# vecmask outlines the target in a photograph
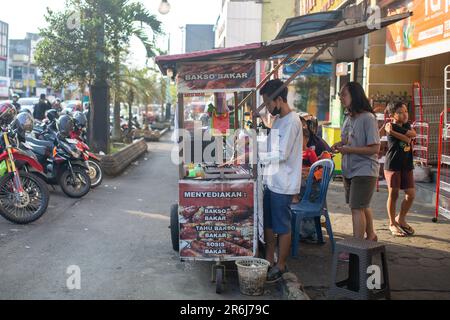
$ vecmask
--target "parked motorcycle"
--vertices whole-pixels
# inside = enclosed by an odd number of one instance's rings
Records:
[[[87,119],[84,113],[80,112],[76,112],[73,114],[74,126],[74,130],[70,132],[70,139],[66,139],[68,143],[76,145],[82,154],[85,161],[88,166],[88,173],[91,180],[91,188],[95,188],[101,184],[103,179],[103,174],[100,163],[100,158],[91,152],[89,146],[85,143],[86,139],[85,131],[87,124]],[[56,124],[58,117],[56,110],[49,110],[47,113],[47,122],[42,125],[35,127],[33,131],[35,138],[39,140],[54,141],[58,132]]]
[[[100,163],[100,159],[96,155],[91,152],[89,147],[86,143],[85,130],[87,124],[87,120],[86,115],[80,112],[76,112],[73,117],[75,126],[74,130],[70,134],[71,139],[75,140],[77,144],[77,148],[82,152],[88,164],[89,168],[89,174],[91,181],[91,188],[95,188],[101,184],[103,179],[103,172]]]
[[[88,166],[81,152],[74,143],[68,140],[70,133],[74,128],[74,123],[72,117],[65,115],[59,118],[57,124],[58,133],[49,130],[42,134],[49,140],[39,140],[31,136],[27,136],[26,140],[30,150],[34,153],[44,169],[45,174],[44,179],[48,184],[55,185],[59,185],[67,196],[74,198],[80,198],[86,195],[90,191],[91,185],[91,181],[88,172]]]
[[[16,118],[9,127],[3,127],[0,142],[0,215],[12,222],[18,224],[27,224],[35,221],[41,217],[46,211],[49,203],[49,193],[46,183],[38,176],[43,173],[43,168],[39,163],[34,155],[21,150],[18,148],[23,140],[26,131],[31,131],[33,124],[33,119],[29,113],[21,112]],[[0,108],[0,115],[4,110],[4,104]]]

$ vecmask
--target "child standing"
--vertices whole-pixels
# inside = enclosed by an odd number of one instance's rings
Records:
[[[385,176],[389,192],[387,207],[390,223],[389,228],[393,236],[402,237],[409,235],[413,235],[415,231],[406,221],[406,216],[412,205],[415,195],[415,187],[413,171],[414,167],[413,160],[413,154],[411,142],[416,136],[416,132],[413,130],[408,122],[408,110],[406,105],[402,102],[395,104],[389,104],[388,111],[393,123],[387,123],[384,128],[388,136],[388,150],[386,155],[385,168]],[[396,217],[396,203],[398,199],[400,190],[404,190],[405,197],[401,204],[399,215]]]

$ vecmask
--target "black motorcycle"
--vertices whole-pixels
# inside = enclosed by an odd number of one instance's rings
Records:
[[[74,143],[71,143],[68,138],[70,133],[73,129],[73,120],[70,116],[64,115],[58,119],[58,132],[48,130],[42,133],[47,140],[40,140],[28,135],[26,139],[27,145],[30,151],[34,153],[44,169],[44,180],[51,185],[59,185],[67,196],[74,198],[80,198],[86,195],[90,190],[91,186],[91,182],[88,171],[88,166],[81,152]]]

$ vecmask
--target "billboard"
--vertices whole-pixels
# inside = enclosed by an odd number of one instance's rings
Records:
[[[404,0],[388,8],[388,15],[392,15],[408,11],[412,11],[414,15],[409,18],[392,25],[387,28],[386,46],[386,64],[389,64],[423,58],[447,52],[450,52],[450,0]]]
[[[183,64],[178,69],[178,92],[181,93],[215,92],[221,92],[234,91],[232,92],[249,91],[256,87],[256,66],[255,62],[250,62],[246,63],[224,63],[226,64],[213,63],[207,64],[203,63]]]

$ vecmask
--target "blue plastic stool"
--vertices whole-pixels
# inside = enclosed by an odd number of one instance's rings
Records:
[[[332,178],[335,167],[333,161],[329,159],[325,159],[314,163],[310,170],[307,181],[306,190],[304,195],[300,203],[291,205],[292,215],[292,256],[296,258],[298,255],[299,242],[300,238],[301,223],[304,218],[314,218],[319,243],[323,243],[323,238],[320,220],[321,216],[325,216],[326,220],[326,227],[331,243],[332,251],[334,254],[335,247],[335,243],[330,220],[328,211],[325,205],[329,184]],[[322,179],[320,183],[320,194],[317,200],[313,202],[310,201],[311,192],[314,180],[314,173],[319,168],[323,169]]]

